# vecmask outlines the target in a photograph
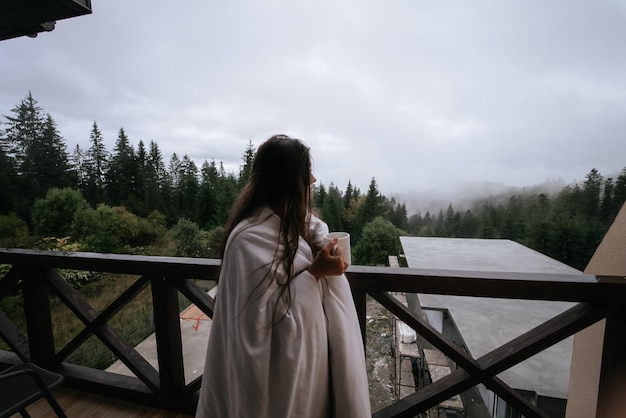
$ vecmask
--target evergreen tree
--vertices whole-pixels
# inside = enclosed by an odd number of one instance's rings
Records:
[[[342,195],[339,189],[331,183],[327,194],[324,199],[320,214],[322,219],[326,222],[330,231],[339,231],[344,230],[343,219],[343,202]]]
[[[461,223],[461,218],[459,214],[455,212],[451,203],[450,203],[446,211],[444,223],[444,229],[447,237],[457,237],[460,229]]]
[[[615,203],[614,198],[615,186],[612,178],[607,178],[604,183],[603,192],[602,198],[600,206],[600,216],[602,220],[608,228],[612,222],[617,212]]]
[[[561,190],[555,202],[554,208],[556,212],[567,214],[573,216],[582,215],[583,212],[582,207],[582,192],[579,185],[575,184],[573,187],[568,185]]]
[[[11,111],[14,116],[5,116],[7,127],[2,138],[2,148],[6,155],[14,162],[16,171],[20,175],[24,175],[23,163],[29,153],[29,148],[43,136],[44,124],[43,109],[39,106],[29,90],[28,95],[15,107]]]
[[[626,201],[626,167],[622,169],[622,170],[616,180],[615,184],[614,193],[613,198],[614,196],[615,216],[622,207]]]
[[[138,171],[134,149],[130,141],[122,127],[119,132],[105,176],[108,201],[115,206],[123,206],[132,211],[136,211],[137,207],[137,181]]]
[[[344,196],[343,201],[344,205],[344,209],[346,209],[347,210],[358,197],[354,195],[355,191],[352,185],[350,180],[349,179]]]
[[[224,168],[223,162],[220,162],[218,172],[218,179],[216,186],[216,197],[218,209],[217,214],[217,223],[220,225],[225,225],[229,215],[232,206],[239,192],[238,180],[233,173],[227,173]]]
[[[478,238],[484,238],[488,239],[499,238],[498,232],[499,230],[501,217],[500,214],[502,206],[500,204],[497,210],[490,202],[485,202],[481,208],[480,214],[480,218],[482,222],[480,229]]]
[[[436,237],[446,237],[447,235],[446,227],[445,222],[445,216],[443,210],[441,209],[438,214],[436,218],[434,230],[434,233]]]
[[[200,226],[207,229],[219,226],[216,221],[218,208],[217,203],[217,190],[216,192],[218,171],[214,160],[210,164],[205,160],[202,165],[201,170],[201,179],[199,187],[198,202],[198,222]]]
[[[178,191],[179,201],[181,202],[179,214],[180,217],[186,218],[195,222],[197,220],[198,208],[198,194],[199,190],[198,171],[197,167],[193,160],[192,161],[188,155],[184,155],[180,165],[179,184]]]
[[[105,175],[108,169],[109,161],[109,154],[104,144],[102,134],[98,127],[96,122],[94,121],[90,134],[90,146],[86,154],[84,161],[84,176],[83,195],[88,202],[94,207],[99,204],[105,202]]]
[[[135,156],[136,166],[136,173],[135,186],[137,215],[144,216],[157,208],[150,208],[147,204],[147,192],[146,188],[147,176],[147,170],[148,158],[146,149],[143,140],[140,140],[138,144],[137,151]]]
[[[519,195],[514,195],[509,197],[504,213],[501,230],[499,236],[502,238],[517,241],[526,238],[525,221],[525,211],[523,205],[523,198]]]
[[[435,236],[435,224],[436,218],[431,215],[429,210],[427,211],[423,219],[423,225],[419,234],[419,236],[424,236],[426,237]]]
[[[87,179],[86,174],[85,160],[86,158],[85,152],[81,149],[78,143],[71,155],[70,161],[71,161],[70,165],[72,173],[71,175],[74,180],[74,186],[79,190],[83,190],[86,184]]]
[[[147,157],[144,171],[145,179],[145,203],[147,210],[152,211],[156,210],[165,214],[169,213],[170,211],[166,204],[167,197],[171,195],[171,188],[168,182],[168,177],[167,173],[161,152],[156,142],[151,141],[149,147],[149,152]]]
[[[4,116],[7,120],[1,146],[17,175],[16,179],[16,186],[19,193],[14,199],[16,211],[29,217],[31,206],[36,198],[41,197],[42,187],[39,182],[40,178],[37,174],[37,163],[41,156],[38,146],[43,136],[44,130],[44,121],[43,110],[38,105],[30,91],[27,96],[15,107],[11,111],[13,116]]]
[[[0,215],[7,215],[12,212],[15,212],[17,208],[18,193],[17,184],[17,174],[15,170],[15,166],[11,160],[1,148],[0,150],[0,200],[2,203],[0,206]]]
[[[23,162],[23,175],[27,177],[33,186],[33,195],[36,197],[43,197],[47,191],[52,188],[62,188],[70,185],[70,168],[68,156],[66,150],[66,145],[59,133],[55,122],[49,114],[47,114],[43,126],[41,137],[31,142]]]
[[[312,191],[312,205],[317,211],[321,213],[327,194],[326,188],[323,183],[318,186],[313,186]]]
[[[581,207],[583,216],[589,219],[599,215],[600,200],[602,185],[602,177],[597,169],[593,168],[586,176],[586,180],[583,184],[582,193],[581,197],[582,197]]]
[[[473,213],[470,209],[467,209],[461,218],[461,224],[457,236],[464,238],[473,238],[477,236],[478,230],[478,223]]]
[[[171,212],[174,220],[178,220],[180,217],[180,182],[181,166],[181,162],[176,153],[173,153],[168,166],[168,177],[171,189],[170,204]]]
[[[238,182],[240,188],[244,186],[248,182],[252,168],[253,160],[254,162],[255,150],[250,140],[243,155],[242,159],[243,163],[240,169],[239,175]]]
[[[363,204],[357,213],[357,223],[353,228],[353,233],[356,239],[360,238],[360,234],[364,226],[375,218],[383,215],[383,199],[379,192],[377,184],[374,178],[372,178]]]
[[[419,212],[416,214],[411,215],[408,219],[408,228],[407,230],[411,235],[416,236],[421,236],[421,229],[424,223],[423,216],[422,218],[421,212]]]
[[[400,229],[407,231],[408,229],[408,218],[406,206],[404,203],[400,204],[401,203],[394,204],[395,199],[391,199],[392,206],[391,210],[388,216],[388,218],[394,225]]]

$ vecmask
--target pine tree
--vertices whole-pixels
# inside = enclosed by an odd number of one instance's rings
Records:
[[[365,225],[375,219],[375,218],[383,215],[383,206],[382,208],[383,199],[379,192],[377,184],[374,178],[372,178],[365,199],[364,204],[358,214],[358,221],[356,226],[355,224],[354,232],[357,238],[360,236],[360,232]]]
[[[406,206],[404,203],[395,203],[395,199],[393,198],[389,201],[392,207],[390,212],[388,216],[389,220],[397,227],[403,230],[408,231],[408,218]]]
[[[29,155],[27,155],[27,161],[32,165],[31,172],[31,177],[35,179],[41,189],[37,191],[37,196],[43,197],[50,188],[64,188],[74,184],[70,179],[71,173],[69,159],[66,149],[66,145],[57,128],[56,122],[53,119],[50,114],[47,114],[44,123],[42,137],[37,141],[31,145]]]
[[[73,177],[74,181],[74,187],[79,190],[83,190],[86,184],[85,153],[80,147],[81,146],[77,144],[72,153],[70,160],[71,161],[70,165],[72,172],[71,176]]]
[[[84,161],[84,176],[83,195],[92,207],[105,202],[105,174],[108,170],[109,158],[109,154],[104,144],[102,134],[98,127],[96,122],[94,121],[90,135],[90,147],[87,151]]]
[[[130,141],[122,127],[119,132],[105,177],[106,181],[106,190],[109,203],[114,206],[123,206],[132,212],[136,212],[137,208],[137,183],[138,169],[134,149]]]
[[[356,200],[357,196],[353,196],[355,191],[352,185],[350,180],[349,179],[343,199],[344,207],[347,210],[351,205],[354,200]]]
[[[217,205],[216,186],[218,173],[215,161],[209,163],[205,160],[202,165],[201,170],[201,181],[199,186],[198,203],[198,222],[200,226],[207,229],[221,225],[216,223],[218,206]]]
[[[15,212],[17,208],[17,200],[18,196],[17,189],[17,174],[15,170],[15,166],[11,160],[6,154],[3,149],[0,149],[0,200],[3,204],[0,204],[0,215],[6,215],[12,212]]]
[[[242,158],[243,164],[240,168],[239,177],[238,181],[239,187],[242,187],[248,182],[252,168],[253,160],[254,162],[255,150],[250,140]]]
[[[17,173],[20,175],[24,174],[24,161],[29,153],[29,148],[43,136],[44,124],[43,109],[39,106],[29,90],[28,95],[15,107],[11,111],[14,116],[5,116],[7,128],[2,138],[2,148],[6,155],[14,162]]]
[[[161,152],[156,142],[151,141],[149,147],[149,151],[146,158],[145,171],[145,200],[146,210],[150,212],[156,210],[166,215],[171,212],[167,206],[166,203],[171,195],[171,187]]]
[[[170,159],[167,170],[169,183],[171,188],[170,199],[170,208],[173,219],[177,220],[180,216],[180,184],[181,162],[176,153],[173,153]]]
[[[217,223],[220,225],[225,225],[229,215],[232,206],[239,192],[238,180],[233,173],[227,173],[224,168],[223,164],[220,160],[216,187],[217,211]]]
[[[198,171],[196,164],[188,155],[184,155],[180,165],[179,198],[181,203],[180,208],[180,216],[190,220],[196,223],[198,211],[198,194],[199,190]]]
[[[147,194],[146,188],[147,174],[147,165],[148,161],[147,152],[143,140],[140,140],[138,144],[137,151],[135,156],[136,164],[135,192],[137,201],[136,204],[137,209],[136,214],[143,216],[147,215],[152,209],[148,207],[146,198]]]
[[[19,190],[19,195],[15,196],[15,210],[23,215],[27,220],[30,216],[31,206],[35,199],[42,196],[42,187],[39,182],[40,178],[37,174],[37,162],[40,155],[38,149],[44,130],[44,121],[43,110],[38,105],[30,92],[17,106],[12,109],[12,116],[4,116],[8,121],[4,123],[7,127],[2,138],[2,148],[16,174],[15,182],[16,190]]]
[[[616,215],[622,207],[626,201],[626,167],[622,169],[622,170],[617,178],[615,183],[614,194],[614,204],[616,208]]]
[[[324,185],[320,183],[319,186],[314,186],[312,189],[312,206],[319,211],[323,208],[325,199],[326,199],[327,193],[326,189]]]
[[[602,188],[602,175],[594,168],[586,175],[586,179],[583,184],[582,193],[582,198],[581,207],[583,215],[588,219],[599,215],[601,190]]]
[[[331,183],[321,209],[321,216],[328,226],[331,231],[339,231],[344,230],[343,217],[343,201],[341,192],[335,185]]]
[[[612,178],[610,177],[605,180],[603,189],[602,198],[600,206],[600,216],[604,224],[608,228],[612,222],[617,212],[615,203],[614,198],[614,192],[615,186]]]

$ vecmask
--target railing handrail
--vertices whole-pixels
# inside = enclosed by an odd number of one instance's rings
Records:
[[[478,271],[408,268],[373,267],[369,266],[352,266],[345,272],[353,288],[365,288],[369,291],[394,291],[412,293],[516,299],[600,303],[622,302],[626,300],[626,280],[620,276],[599,276],[587,274],[537,273]],[[379,279],[384,276],[384,280]]]
[[[55,268],[95,271],[113,273],[140,274],[159,274],[189,277],[198,275],[214,277],[222,261],[218,259],[157,256],[135,255],[104,253],[55,251],[7,248],[0,248],[0,264],[24,264],[36,259],[38,265]]]
[[[346,274],[353,288],[365,288],[369,290],[481,297],[579,302],[617,302],[626,300],[626,280],[619,276],[599,276],[588,274],[473,271],[446,269],[396,268],[352,265],[348,269]],[[213,279],[222,261],[217,259],[174,257],[35,250],[33,249],[0,249],[0,264],[20,264],[37,259],[37,264],[45,267],[133,274],[159,274],[177,277]],[[379,280],[382,275],[386,280]]]

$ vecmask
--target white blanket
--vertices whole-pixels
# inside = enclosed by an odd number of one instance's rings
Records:
[[[290,287],[292,304],[287,311],[279,292],[279,286],[267,276],[276,248],[280,219],[269,209],[265,209],[257,217],[241,222],[232,232],[227,244],[221,271],[215,311],[208,346],[201,392],[196,417],[249,417],[268,418],[291,417],[319,417],[358,418],[371,416],[364,352],[359,326],[347,279],[343,275],[324,278],[318,282],[306,269],[313,261],[313,250],[301,237],[294,265],[295,276]],[[328,227],[316,218],[311,226],[316,233],[316,244],[321,246],[321,237]],[[283,273],[277,280],[285,279]]]

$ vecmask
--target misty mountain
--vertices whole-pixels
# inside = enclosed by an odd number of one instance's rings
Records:
[[[535,194],[544,193],[550,196],[556,195],[567,185],[574,185],[576,181],[566,183],[562,178],[554,178],[538,185],[519,187],[511,186],[496,182],[485,182],[461,183],[455,186],[443,189],[433,189],[419,192],[397,193],[392,194],[389,198],[393,198],[398,202],[405,203],[408,215],[419,213],[424,214],[428,212],[436,214],[441,210],[446,210],[450,204],[457,212],[472,208],[476,201],[487,200],[494,202],[504,201],[514,194]]]

